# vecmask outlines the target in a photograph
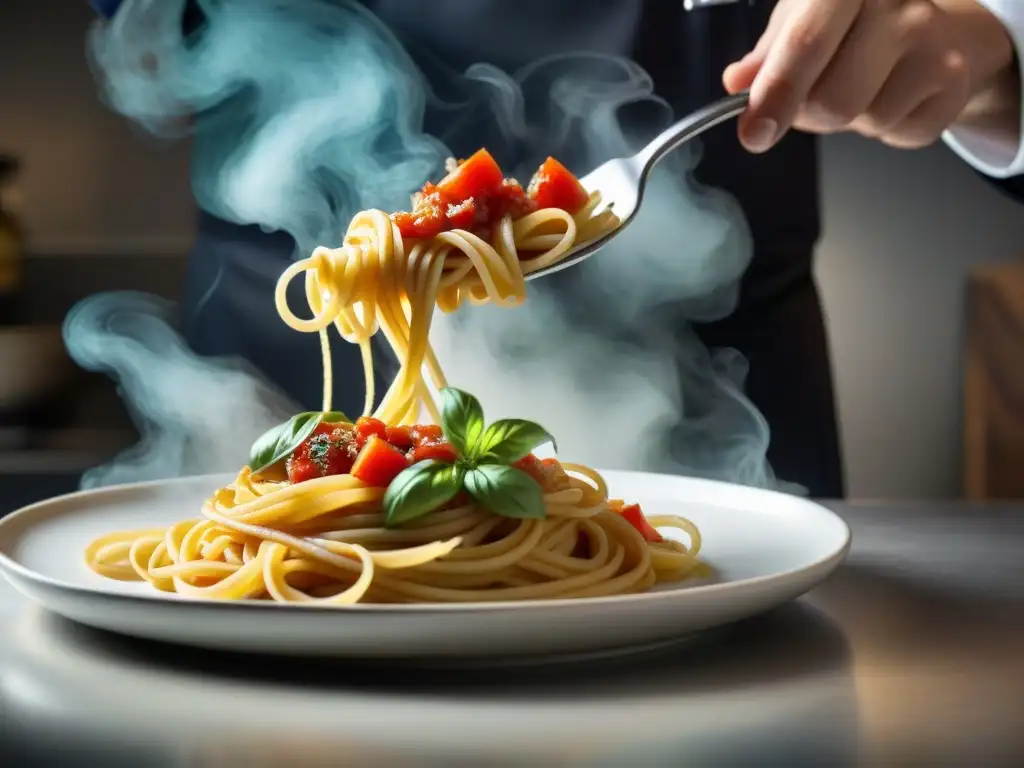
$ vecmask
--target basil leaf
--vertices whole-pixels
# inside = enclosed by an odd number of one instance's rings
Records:
[[[249,466],[253,474],[261,472],[291,454],[315,429],[321,421],[328,423],[344,423],[350,421],[344,413],[333,411],[325,413],[315,412],[304,412],[294,416],[286,422],[270,429],[255,441],[250,450]]]
[[[432,512],[456,496],[461,488],[465,470],[458,465],[429,460],[416,464],[402,471],[389,485],[383,498],[383,503],[386,513],[385,523],[387,527],[399,525]]]
[[[483,507],[496,514],[512,518],[544,518],[546,514],[542,488],[533,478],[518,469],[504,465],[491,464],[479,466],[466,474],[464,482],[466,490]]]
[[[443,433],[461,457],[470,457],[483,432],[484,426],[483,410],[479,402],[474,396],[454,388],[443,388],[441,392],[443,399],[441,418]]]
[[[514,419],[496,421],[483,434],[475,456],[485,461],[489,460],[505,463],[512,463],[524,457],[537,447],[549,441],[558,450],[554,438],[538,424],[529,421]]]
[[[270,429],[255,441],[250,450],[249,467],[254,474],[264,470],[284,458],[297,448],[313,431],[321,420],[323,414],[316,412],[304,412],[294,416],[286,422]]]

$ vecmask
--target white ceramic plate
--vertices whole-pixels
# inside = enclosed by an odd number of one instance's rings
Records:
[[[63,496],[22,509],[0,521],[0,568],[16,588],[52,611],[91,626],[139,637],[217,649],[379,658],[502,657],[602,653],[658,643],[755,615],[798,597],[826,578],[840,564],[848,549],[851,535],[845,523],[831,511],[802,498],[715,482],[651,474],[605,471],[612,495],[641,502],[647,514],[680,514],[696,522],[705,540],[702,555],[716,571],[711,579],[672,585],[645,594],[591,599],[445,605],[357,605],[333,610],[262,602],[234,603],[187,599],[153,590],[148,584],[107,580],[91,572],[83,561],[83,549],[95,538],[113,530],[154,527],[195,515],[209,493],[232,478],[211,476],[109,488]]]

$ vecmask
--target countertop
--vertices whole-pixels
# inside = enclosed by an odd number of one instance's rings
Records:
[[[569,665],[528,668],[424,669],[202,652],[115,637],[42,613],[0,579],[0,694],[5,711],[1,717],[6,765],[217,765],[404,765],[659,766],[1024,765],[1024,504],[834,504],[829,504],[852,525],[854,541],[848,560],[825,584],[783,609],[648,655]]]

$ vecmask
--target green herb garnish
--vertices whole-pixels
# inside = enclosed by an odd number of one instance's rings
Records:
[[[342,412],[332,411],[330,412],[305,412],[296,415],[283,424],[273,427],[257,439],[250,449],[249,466],[253,474],[260,473],[288,456],[309,437],[320,423],[352,423]]]
[[[446,388],[441,391],[443,399],[441,425],[445,437],[459,456],[454,464],[428,461],[418,463],[400,473],[387,489],[383,501],[388,526],[400,525],[436,510],[464,490],[481,506],[498,515],[515,518],[542,518],[545,514],[542,488],[531,476],[509,465],[523,458],[538,446],[555,440],[543,428],[533,422],[511,419],[497,421],[486,429],[482,407],[475,397],[457,389]]]
[[[409,521],[435,510],[455,497],[460,490],[465,472],[464,468],[458,464],[449,464],[432,460],[421,462],[399,474],[388,487],[383,500],[383,504],[387,510],[387,525],[396,525]]]
[[[484,464],[466,473],[465,486],[470,495],[486,508],[499,515],[515,518],[543,518],[545,514],[542,488],[530,475],[514,467],[495,464]]]
[[[308,453],[308,459],[323,471],[327,470],[326,469],[327,458],[331,448],[331,437],[326,434],[319,434],[309,438]]]

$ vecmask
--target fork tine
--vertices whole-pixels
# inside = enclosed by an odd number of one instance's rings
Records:
[[[528,280],[565,269],[583,261],[620,233],[632,220],[641,202],[647,177],[660,159],[677,147],[727,119],[740,115],[748,105],[749,93],[745,91],[722,99],[690,114],[665,130],[633,157],[608,160],[578,180],[588,192],[601,192],[601,198],[593,213],[602,213],[613,209],[621,224],[603,237],[570,251],[562,261],[527,275]]]

